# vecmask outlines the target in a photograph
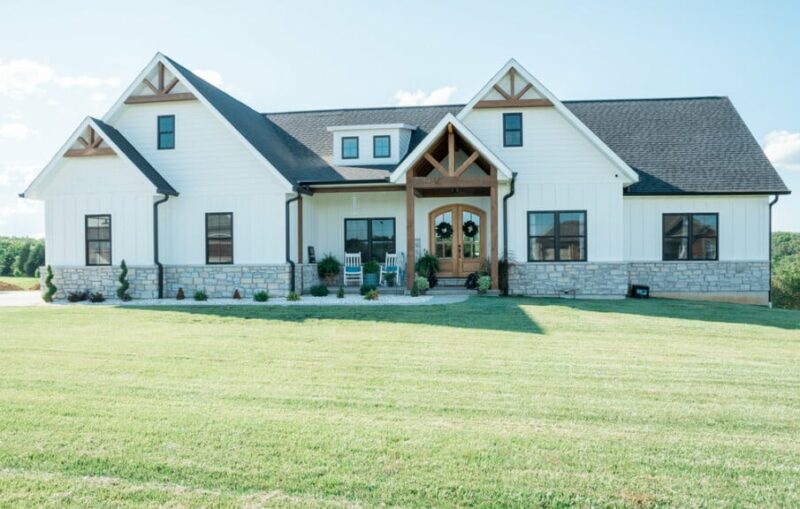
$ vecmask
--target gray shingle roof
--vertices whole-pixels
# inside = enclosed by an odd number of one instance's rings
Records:
[[[729,100],[724,97],[666,99],[575,101],[564,101],[565,105],[602,140],[639,174],[641,180],[628,189],[628,194],[786,193],[788,190]],[[253,147],[275,166],[289,182],[340,181],[386,178],[397,166],[391,165],[356,167],[335,166],[332,162],[332,135],[326,127],[341,125],[404,123],[418,126],[412,137],[409,153],[447,113],[457,114],[464,105],[374,108],[308,111],[261,114],[210,84],[176,62],[169,60],[186,78],[242,135]]]
[[[129,142],[122,134],[113,127],[96,118],[90,118],[100,130],[103,136],[117,146],[123,153],[141,172],[156,188],[159,193],[175,196],[179,194],[155,169]]]

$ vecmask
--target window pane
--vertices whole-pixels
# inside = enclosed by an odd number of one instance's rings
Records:
[[[387,253],[392,253],[395,251],[394,224],[394,219],[373,219],[371,222],[371,230],[372,235],[371,240],[371,255],[372,259],[383,263]]]
[[[585,238],[581,237],[565,237],[561,236],[559,239],[559,259],[565,261],[579,261],[585,259]]]
[[[343,137],[342,140],[342,159],[353,158],[358,158],[358,137]]]
[[[507,130],[521,130],[522,127],[521,114],[505,114],[503,118],[504,118],[504,128]]]
[[[693,240],[692,247],[692,258],[698,260],[715,260],[717,257],[717,245],[716,238],[699,238]]]
[[[159,124],[159,132],[174,131],[174,116],[162,116],[158,118]]]
[[[539,261],[555,260],[555,239],[552,237],[540,237],[538,238],[534,237],[529,239],[529,246],[530,260]]]
[[[717,237],[717,216],[712,214],[696,214],[692,216],[693,236],[697,237],[702,236],[710,236]]]
[[[521,146],[522,142],[522,135],[521,131],[507,131],[505,134],[505,139],[504,144],[507,146]]]
[[[368,260],[368,219],[359,219],[357,220],[349,220],[345,221],[345,252],[350,253],[361,253],[362,262]]]
[[[683,214],[668,214],[664,216],[664,227],[663,229],[665,237],[673,237],[688,236],[688,216]]]
[[[206,218],[207,238],[207,263],[212,264],[233,263],[233,222],[231,213],[216,213],[214,214],[207,214]]]
[[[663,244],[663,258],[666,260],[684,260],[688,258],[688,238],[665,238]]]
[[[373,145],[374,152],[373,156],[376,158],[389,157],[390,155],[390,136],[375,136],[374,139],[374,147]]]
[[[159,148],[164,149],[174,148],[174,134],[170,133],[163,133],[159,135]]]
[[[586,235],[585,228],[585,213],[581,212],[568,212],[559,214],[559,234],[562,236],[582,236]]]
[[[532,213],[528,215],[529,221],[529,235],[534,236],[555,236],[555,231],[554,227],[555,223],[555,213]]]

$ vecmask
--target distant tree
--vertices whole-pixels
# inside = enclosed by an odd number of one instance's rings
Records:
[[[774,232],[772,238],[773,263],[774,261],[776,263],[786,256],[796,255],[800,255],[800,233],[794,232]]]
[[[782,307],[800,309],[800,254],[783,256],[774,266],[773,271],[773,301],[777,307]]]
[[[0,276],[9,276],[13,275],[13,269],[15,257],[10,251],[2,254],[2,259],[0,259]]]
[[[44,264],[45,258],[45,252],[44,243],[41,241],[36,241],[33,246],[29,251],[28,257],[23,266],[23,271],[26,276],[33,277],[40,266]]]
[[[25,265],[27,262],[30,255],[31,249],[31,242],[26,240],[22,245],[16,257],[14,265],[14,276],[25,276]]]

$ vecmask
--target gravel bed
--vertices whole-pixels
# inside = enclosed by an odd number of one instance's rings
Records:
[[[335,294],[324,297],[315,297],[304,294],[299,301],[291,302],[284,298],[271,298],[266,302],[262,303],[249,299],[236,300],[227,298],[223,299],[209,299],[205,301],[196,301],[190,298],[182,300],[168,299],[140,299],[124,302],[114,299],[109,299],[102,303],[93,304],[88,302],[70,303],[66,301],[57,301],[54,305],[124,306],[140,306],[144,307],[157,306],[305,306],[373,306],[389,305],[398,306],[428,305],[458,303],[467,300],[468,295],[458,295],[424,296],[414,297],[399,295],[381,295],[378,300],[366,300],[360,295],[347,295],[343,298],[337,298]]]

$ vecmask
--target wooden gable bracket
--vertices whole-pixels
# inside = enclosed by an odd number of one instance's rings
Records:
[[[471,165],[477,161],[480,155],[477,151],[473,150],[471,154],[456,169],[455,162],[456,144],[454,128],[452,124],[448,124],[447,129],[447,151],[448,165],[446,169],[430,150],[423,155],[424,159],[437,171],[444,177],[452,178],[461,176]]]
[[[175,76],[169,83],[165,83],[165,68],[162,62],[158,62],[158,86],[154,85],[148,78],[143,79],[143,83],[154,93],[150,95],[145,95],[129,96],[124,102],[127,104],[134,104],[173,101],[193,100],[197,98],[191,93],[171,93],[175,86],[179,83],[179,79]]]
[[[540,107],[553,106],[552,102],[547,99],[521,99],[532,88],[532,84],[528,83],[519,91],[516,90],[516,70],[512,67],[509,71],[509,91],[505,90],[496,83],[492,88],[501,95],[504,99],[496,100],[484,100],[478,101],[473,108],[498,108],[521,107]]]
[[[104,140],[101,137],[97,136],[94,130],[91,126],[88,126],[88,132],[89,140],[87,141],[83,136],[79,136],[77,140],[84,148],[80,149],[72,149],[68,150],[64,153],[64,157],[82,157],[108,155],[114,155],[115,153],[113,149],[109,147],[100,147]]]

